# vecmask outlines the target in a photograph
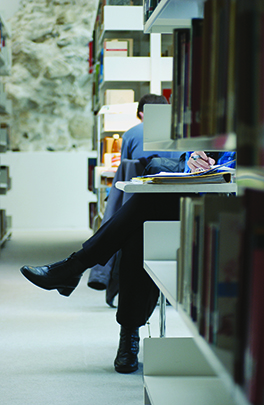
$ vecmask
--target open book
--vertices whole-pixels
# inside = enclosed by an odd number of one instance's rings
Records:
[[[221,165],[216,165],[207,170],[203,170],[192,173],[168,172],[161,172],[157,174],[138,177],[132,179],[132,182],[139,183],[152,183],[162,184],[189,183],[193,183],[197,184],[202,183],[228,183],[232,181],[233,176],[235,172],[235,169],[226,166],[234,162],[234,160]]]

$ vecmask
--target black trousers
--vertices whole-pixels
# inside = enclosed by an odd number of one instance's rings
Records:
[[[154,220],[179,220],[179,205],[180,195],[176,193],[167,193],[147,194],[139,193],[133,195],[94,235],[83,244],[82,258],[85,257],[85,263],[89,269],[96,264],[104,265],[114,253],[121,249],[121,260],[119,270],[119,297],[117,315],[117,322],[123,326],[128,327],[138,327],[145,324],[155,308],[159,294],[158,289],[154,283],[145,271],[143,267],[143,225],[145,221]],[[164,236],[160,234],[160,239]]]

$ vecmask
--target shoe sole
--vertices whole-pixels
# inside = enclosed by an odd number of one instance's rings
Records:
[[[115,371],[122,374],[128,374],[134,372],[138,370],[138,366],[136,366],[132,368],[127,369],[129,368],[123,367],[115,367]]]

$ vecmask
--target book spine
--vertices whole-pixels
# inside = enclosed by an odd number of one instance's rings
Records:
[[[200,135],[201,102],[201,97],[200,99],[201,91],[201,75],[202,77],[201,64],[202,40],[203,19],[192,19],[192,46],[191,69],[191,115],[192,113],[191,121],[190,136],[195,137]]]
[[[250,2],[243,0],[237,3],[237,43],[237,67],[236,71],[237,81],[236,112],[236,122],[238,164],[246,166],[261,166],[263,159],[263,129],[260,118],[260,114],[262,95],[262,69],[263,53],[264,49],[263,44],[263,29],[262,27],[264,11],[264,6],[262,1],[258,0],[253,0]]]
[[[190,29],[175,29],[173,32],[173,78],[172,101],[171,135],[171,139],[179,139],[189,132],[190,114]]]
[[[264,400],[264,350],[263,346],[264,338],[264,317],[263,313],[264,299],[263,291],[264,279],[264,271],[263,267],[264,259],[264,228],[256,230],[254,245],[252,252],[252,278],[250,300],[249,320],[250,320],[247,338],[247,344],[245,352],[245,388],[249,401],[253,404],[263,404]]]
[[[234,353],[236,330],[237,302],[238,298],[239,270],[239,266],[241,261],[242,247],[242,240],[244,225],[244,211],[238,207],[238,213],[232,213],[224,212],[219,214],[219,227],[220,231],[219,238],[219,244],[218,273],[216,283],[216,301],[215,306],[216,322],[215,337],[214,341],[217,347],[227,350],[231,353],[234,359]]]

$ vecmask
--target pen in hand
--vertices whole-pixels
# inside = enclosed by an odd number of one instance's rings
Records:
[[[205,152],[201,151],[197,152],[197,151],[192,153],[187,163],[192,172],[194,172],[203,170],[207,170],[211,168],[211,166],[215,164],[215,160],[207,156]]]

